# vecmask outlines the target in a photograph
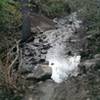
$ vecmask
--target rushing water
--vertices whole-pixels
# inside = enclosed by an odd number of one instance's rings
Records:
[[[74,13],[73,14],[69,16],[62,19],[63,18],[53,20],[57,23],[58,29],[54,30],[51,30],[44,33],[48,36],[47,37],[46,40],[50,42],[51,47],[48,51],[47,55],[46,56],[46,60],[49,61],[49,67],[53,68],[52,69],[52,75],[51,77],[55,82],[60,83],[67,79],[67,77],[70,75],[74,75],[75,77],[78,73],[78,65],[80,62],[81,56],[75,53],[74,52],[73,56],[70,56],[66,54],[67,51],[72,49],[73,48],[69,49],[67,48],[70,48],[66,46],[67,42],[65,42],[69,40],[69,39],[78,28],[80,28],[80,25],[81,21],[77,19],[77,15],[78,14]],[[70,25],[68,22],[69,20],[71,23]]]

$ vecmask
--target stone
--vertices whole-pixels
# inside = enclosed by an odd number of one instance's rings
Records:
[[[42,68],[45,73],[47,73],[52,74],[52,70],[51,67],[47,66],[49,65],[43,64],[45,65],[41,65]]]
[[[80,63],[79,66],[80,71],[85,72],[85,73],[91,70],[96,70],[100,69],[100,59],[98,58],[96,59],[94,59],[86,60]]]
[[[43,49],[45,50],[41,50],[41,54],[47,54],[47,50]]]
[[[27,48],[24,52],[25,55],[27,56],[31,55],[31,54]]]
[[[37,67],[31,72],[33,73],[29,73],[26,77],[26,79],[35,79],[42,81],[42,77],[43,78],[45,77],[45,78],[50,75],[51,77],[51,68],[46,65],[37,65]],[[48,78],[47,77],[47,79],[48,79]],[[45,79],[43,79],[43,80],[44,80]],[[40,80],[40,79],[41,79],[41,80]]]
[[[96,58],[100,58],[100,54],[97,54],[93,57]]]
[[[34,67],[32,64],[28,63],[26,63],[26,62],[22,60],[22,64],[19,69],[20,72],[23,73],[27,73],[32,72],[32,71]]]
[[[39,39],[37,38],[38,39],[34,39],[34,43],[37,43],[35,44],[39,43]]]
[[[56,28],[55,27],[55,23],[50,19],[44,16],[39,14],[40,15],[36,14],[32,15],[34,14],[30,15],[32,25],[31,23],[31,32],[33,32],[34,34],[34,32],[38,33],[43,32],[48,30]]]
[[[43,44],[43,49],[49,49],[51,47],[50,44]]]
[[[46,57],[47,56],[42,54],[40,59],[39,63],[45,63]]]

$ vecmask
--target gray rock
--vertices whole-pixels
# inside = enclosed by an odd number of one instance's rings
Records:
[[[43,49],[49,49],[51,47],[50,44],[46,43],[48,44],[43,44]]]
[[[34,44],[40,43],[39,42],[39,38],[35,39],[34,40]]]
[[[100,58],[100,54],[97,54],[93,57],[96,58]]]
[[[100,69],[100,59],[98,58],[94,59],[87,60],[85,61],[80,63],[79,66],[80,72],[87,72],[91,70],[96,70]]]
[[[41,50],[41,54],[47,54],[47,50]]]
[[[33,64],[29,63],[25,62],[27,61],[22,60],[22,63],[19,69],[20,72],[23,73],[32,72],[33,68],[34,68]]]
[[[46,59],[46,55],[42,54],[41,55],[41,59]]]
[[[51,75],[51,68],[46,65],[37,65],[33,71],[33,72],[28,74],[26,78],[26,79],[42,79],[40,80],[41,82],[43,77],[44,77],[48,75]],[[48,78],[47,77],[47,79],[48,79]]]

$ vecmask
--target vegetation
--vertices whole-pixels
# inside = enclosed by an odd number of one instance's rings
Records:
[[[70,12],[70,8],[68,4],[65,0],[36,0],[36,2],[34,3],[38,4],[41,11],[41,12],[47,16],[52,17],[64,15],[66,12],[66,14]]]
[[[36,4],[39,6],[39,9],[41,13],[49,17],[62,16],[60,15],[68,14],[72,12],[77,11],[79,12],[79,17],[84,21],[85,29],[85,35],[88,35],[87,41],[88,44],[86,49],[90,50],[90,55],[91,53],[93,57],[94,54],[100,53],[100,0],[36,0],[35,3]],[[17,31],[21,25],[21,18],[20,7],[20,3],[12,0],[0,0],[0,62],[5,55],[7,52],[8,48],[12,46],[15,42],[14,39],[16,39],[19,34],[15,34],[17,33]],[[20,100],[20,97],[16,96],[13,94],[12,90],[9,92],[8,93],[9,90],[7,86],[8,86],[7,81],[6,83],[7,77],[7,70],[6,70],[1,69],[1,62],[0,63],[0,85],[2,84],[4,84],[6,85],[1,88],[1,85],[0,88],[0,96],[2,96],[2,98],[0,98],[0,100],[7,100],[5,99],[9,97],[9,100]],[[28,5],[31,7],[33,7],[33,5]],[[13,97],[10,97],[10,95],[14,95]],[[6,65],[6,67],[5,69],[8,67]],[[2,90],[2,93],[1,91]]]
[[[7,100],[5,99],[10,100],[21,100],[19,99],[20,97],[21,96],[14,95],[14,91],[12,90],[15,90],[11,88],[14,87],[9,83],[8,74],[8,68],[9,64],[7,64],[6,60],[4,58],[6,57],[8,50],[8,49],[12,47],[12,43],[13,44],[15,43],[14,39],[18,39],[16,38],[20,35],[18,34],[16,34],[16,33],[19,28],[21,24],[21,14],[19,8],[20,8],[20,4],[17,2],[12,1],[14,0],[0,0],[0,100]],[[4,59],[4,64],[3,62]]]
[[[14,32],[14,29],[18,28],[19,25],[21,20],[19,19],[21,19],[21,15],[19,9],[20,5],[16,2],[16,3],[11,0],[7,1],[9,0],[0,0],[0,32],[3,31],[7,31],[5,32],[10,31],[12,31],[13,30]]]
[[[89,52],[93,55],[97,53],[100,53],[100,1],[98,0],[81,0],[83,1],[77,0],[68,0],[68,4],[69,4],[73,12],[74,11],[78,11],[79,13],[80,18],[83,20],[85,27],[86,28],[85,35],[88,35],[88,40],[87,44],[88,42],[88,46],[87,48],[91,51]]]

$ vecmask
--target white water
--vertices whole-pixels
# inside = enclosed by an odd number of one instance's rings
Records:
[[[80,62],[80,56],[75,56],[71,57],[68,57],[68,59],[50,59],[52,60],[49,59],[50,64],[49,65],[52,69],[52,76],[51,77],[55,82],[60,83],[67,79],[68,76],[71,75],[77,76],[78,72],[77,74],[78,70],[78,68],[77,67]],[[54,65],[52,65],[53,62]]]
[[[46,60],[49,61],[49,67],[53,68],[52,69],[52,75],[51,77],[55,82],[60,83],[67,79],[70,74],[72,77],[72,75],[76,76],[78,73],[78,64],[80,63],[80,59],[81,59],[80,55],[78,55],[74,54],[74,56],[70,56],[66,55],[67,49],[70,50],[74,49],[66,46],[66,42],[72,35],[75,31],[76,29],[80,28],[80,25],[81,21],[79,20],[77,20],[77,16],[76,13],[71,14],[73,15],[68,16],[68,18],[57,20],[53,20],[58,23],[57,24],[59,28],[57,30],[53,30],[45,32],[46,33],[43,33],[47,35],[47,39],[51,45],[53,47],[49,49],[47,54],[46,56]],[[70,24],[66,24],[67,20],[67,19],[71,20],[73,22],[70,26]]]

